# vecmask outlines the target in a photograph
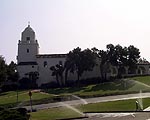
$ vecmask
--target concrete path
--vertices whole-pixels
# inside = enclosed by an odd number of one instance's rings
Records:
[[[77,98],[77,100],[67,101],[52,103],[47,104],[33,105],[33,109],[34,109],[38,110],[51,108],[56,107],[60,107],[66,105],[64,104],[71,105],[77,105],[89,103],[94,103],[103,102],[112,101],[123,100],[132,99],[136,99],[140,97],[145,98],[146,98],[150,97],[150,93],[141,93],[141,95],[139,94],[135,94],[119,95],[113,96],[99,97],[93,98],[83,99],[79,99],[79,97],[75,97]],[[32,108],[29,106],[22,106],[25,108],[29,110]]]
[[[138,112],[134,113],[103,113],[89,114],[88,118],[77,119],[80,120],[150,120],[150,113],[148,112]],[[74,120],[76,120],[75,118]]]

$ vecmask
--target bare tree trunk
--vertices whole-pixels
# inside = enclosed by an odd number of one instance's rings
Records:
[[[77,82],[78,86],[79,84],[80,77],[79,72],[77,72]]]
[[[103,69],[103,65],[100,65],[100,69],[102,82],[104,82],[104,77],[103,72],[104,74]]]
[[[58,75],[56,75],[56,80],[59,86],[61,87],[61,83],[60,83]]]
[[[68,70],[66,70],[65,73],[65,81],[64,79],[65,85],[68,79]]]
[[[60,76],[61,81],[60,81],[62,86],[66,85],[65,84],[65,82],[63,76],[63,75]]]

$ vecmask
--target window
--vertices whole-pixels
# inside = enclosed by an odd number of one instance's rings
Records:
[[[34,68],[34,66],[31,67]]]
[[[27,53],[29,53],[29,49],[27,49]]]
[[[30,37],[26,37],[26,40],[29,41],[30,39]]]
[[[47,61],[44,61],[44,67],[47,67]]]

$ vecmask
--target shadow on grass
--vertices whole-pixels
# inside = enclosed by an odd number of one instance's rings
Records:
[[[82,93],[84,92],[101,91],[99,90],[104,91],[113,91],[117,90],[117,91],[121,90],[119,91],[127,90],[136,84],[134,83],[129,83],[128,81],[118,80],[114,82],[101,83],[101,84],[92,85],[81,87],[75,87],[63,88],[49,89],[47,92],[51,94],[56,94],[58,95],[66,93],[73,94],[78,92],[78,93],[82,92]]]
[[[9,94],[5,92],[4,93],[0,93],[0,96],[3,96]]]
[[[53,94],[57,94],[57,95],[65,93],[71,93],[78,92],[82,90],[83,91],[85,91],[86,88],[84,87],[71,87],[67,88],[60,88],[52,89],[48,90],[48,93]]]
[[[90,88],[92,89],[88,89],[84,91],[86,92],[95,91],[103,90],[101,91],[109,91],[110,89],[110,91],[114,90],[112,91],[117,90],[127,90],[136,84],[134,83],[132,83],[132,84],[125,81],[119,80],[118,81],[106,83],[99,84],[92,87]]]

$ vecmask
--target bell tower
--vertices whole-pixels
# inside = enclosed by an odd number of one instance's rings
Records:
[[[28,25],[22,33],[21,36],[21,40],[19,40],[18,45],[18,51],[17,62],[18,64],[25,63],[25,64],[27,63],[31,63],[36,62],[36,55],[40,54],[39,53],[39,45],[37,40],[36,39],[34,30],[30,27],[30,24],[28,24]]]

